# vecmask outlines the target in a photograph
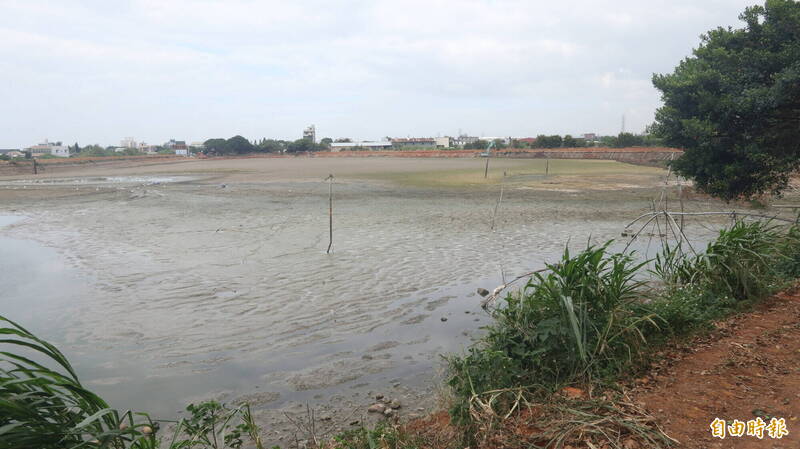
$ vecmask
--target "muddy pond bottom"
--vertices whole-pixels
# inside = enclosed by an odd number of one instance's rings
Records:
[[[6,293],[3,313],[55,342],[73,362],[86,384],[119,408],[149,411],[153,416],[172,420],[188,403],[209,399],[253,404],[272,442],[291,439],[292,426],[285,414],[303,415],[311,405],[333,427],[365,419],[366,407],[377,393],[393,396],[403,403],[402,414],[418,413],[435,405],[442,355],[463,350],[489,321],[475,292],[479,286],[490,290],[502,282],[558,258],[566,245],[574,248],[618,238],[626,223],[649,207],[650,193],[584,192],[543,192],[520,188],[508,188],[495,217],[498,189],[446,190],[396,187],[360,180],[335,184],[333,252],[326,255],[329,237],[328,185],[320,182],[222,183],[165,176],[149,179],[125,179],[125,188],[59,180],[61,184],[86,190],[71,197],[19,199],[4,206],[5,221],[0,221],[0,251],[7,260],[22,252],[26,266],[38,267],[35,276],[2,277],[0,289]],[[119,182],[105,177],[100,184]]]

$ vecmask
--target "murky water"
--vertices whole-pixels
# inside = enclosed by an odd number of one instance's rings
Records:
[[[210,397],[246,398],[260,407],[273,408],[336,398],[348,406],[365,402],[371,391],[405,387],[418,392],[423,404],[442,354],[459,350],[470,342],[470,335],[487,321],[475,289],[496,287],[504,274],[508,279],[558,258],[568,240],[573,248],[618,237],[625,224],[650,205],[646,194],[588,193],[546,193],[524,189],[506,191],[493,233],[489,228],[497,198],[495,190],[460,192],[388,187],[360,181],[335,185],[333,253],[328,255],[328,186],[318,182],[218,185],[167,179],[125,179],[119,187],[63,199],[16,205],[16,216],[0,222],[0,283],[3,313],[54,340],[74,362],[85,382],[118,407],[145,410],[170,418],[189,401]]]

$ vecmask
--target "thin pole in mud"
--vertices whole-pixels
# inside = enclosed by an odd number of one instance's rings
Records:
[[[546,170],[545,175],[548,176],[549,174],[549,159],[550,158],[546,159]]]
[[[33,158],[33,174],[38,174],[38,171],[37,162],[35,158]]]
[[[487,155],[486,159],[485,170],[484,177],[485,179],[489,176],[488,175],[489,157]]]
[[[682,214],[684,213],[684,204],[682,192],[682,183],[679,175],[677,176],[676,176],[678,184],[678,195],[680,203],[680,209]],[[684,225],[684,215],[681,215],[680,218],[680,228],[681,233],[683,233]]]
[[[500,194],[499,198],[495,206],[492,218],[491,227],[491,231],[494,231],[495,227],[495,221],[498,210],[499,207],[502,202],[504,190],[504,186],[501,182],[501,187]]]
[[[329,254],[331,250],[333,239],[333,215],[332,209],[333,211],[332,204],[332,188],[334,177],[331,173],[326,180],[329,180],[329,244],[327,248],[326,254]]]

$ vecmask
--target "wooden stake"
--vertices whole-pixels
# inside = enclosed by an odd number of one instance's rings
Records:
[[[504,185],[502,183],[501,186],[500,195],[498,200],[494,209],[491,226],[491,231],[494,231],[495,225],[495,220],[497,213],[499,207],[502,202],[504,189]]]
[[[35,158],[33,158],[33,172],[34,174],[38,174],[38,171],[37,162]]]
[[[681,213],[685,212],[684,207],[684,203],[682,195],[682,185],[681,181],[680,176],[677,177],[678,185],[678,193],[680,204]],[[682,234],[684,230],[684,215],[680,215],[680,226],[679,228],[681,232]]]
[[[331,173],[328,178],[329,182],[329,244],[327,249],[326,254],[329,254],[331,250],[333,239],[333,220],[332,209],[333,211],[332,204],[332,188],[334,177]]]
[[[485,179],[489,176],[488,175],[489,157],[487,156],[486,160],[485,169],[484,177]]]
[[[549,159],[550,158],[546,159],[546,171],[545,175],[548,176],[549,174]]]

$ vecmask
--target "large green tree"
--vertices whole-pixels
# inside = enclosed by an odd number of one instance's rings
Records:
[[[800,167],[800,3],[789,0],[768,0],[765,5],[747,8],[740,18],[747,25],[742,29],[718,28],[701,36],[701,45],[670,74],[653,76],[653,84],[661,91],[664,104],[657,112],[654,130],[669,145],[683,148],[686,152],[672,164],[679,174],[692,178],[699,189],[726,200],[750,197],[764,193],[779,193],[786,188],[790,175]]]
[[[248,140],[240,135],[237,135],[227,140],[227,150],[229,153],[242,154],[252,153],[255,149],[254,145]]]

